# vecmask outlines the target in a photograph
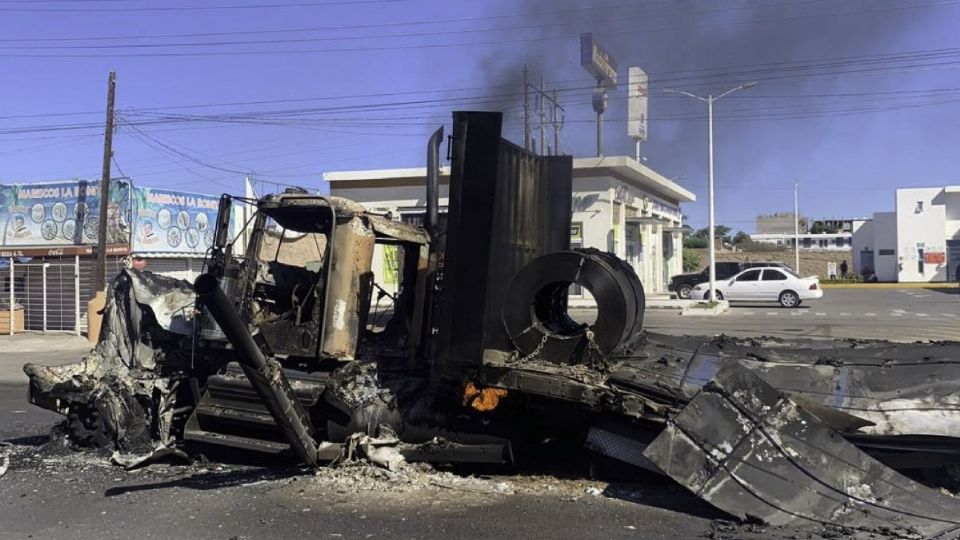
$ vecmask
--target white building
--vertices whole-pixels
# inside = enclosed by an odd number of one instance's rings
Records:
[[[853,239],[853,270],[862,273],[866,270],[872,270],[880,281],[917,282],[955,281],[960,263],[960,185],[946,187],[897,189],[895,195],[895,208],[893,212],[878,212],[855,233]]]
[[[681,203],[695,201],[694,194],[631,157],[615,156],[599,158],[574,158],[573,173],[571,247],[596,248],[614,253],[632,265],[649,293],[665,293],[670,276],[682,272]],[[402,169],[331,172],[324,175],[333,195],[348,198],[363,204],[369,211],[392,212],[397,220],[420,222],[425,211],[425,168]],[[386,254],[382,252],[375,255],[374,272],[380,285],[387,287],[395,283]],[[449,167],[441,168],[440,205],[443,213],[448,202]]]
[[[836,233],[799,233],[799,242],[801,251],[808,250],[832,250],[847,251],[851,249],[853,233],[847,232],[840,232]],[[794,248],[795,234],[777,233],[768,234],[751,234],[750,238],[755,242],[783,247]]]

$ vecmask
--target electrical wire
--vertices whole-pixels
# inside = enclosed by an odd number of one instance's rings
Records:
[[[541,36],[529,38],[509,39],[499,39],[494,41],[478,42],[395,44],[387,46],[304,49],[237,50],[229,51],[183,51],[108,53],[0,53],[0,57],[52,58],[143,57],[166,57],[283,54],[366,52],[413,49],[420,50],[443,48],[473,47],[490,45],[494,46],[566,40],[572,37],[565,34],[557,36]],[[827,13],[808,14],[774,18],[737,20],[693,25],[681,25],[641,28],[634,27],[628,30],[613,30],[605,32],[605,36],[627,35],[652,32],[685,30],[715,27],[727,27],[735,25],[791,21],[897,11],[934,7],[956,6],[960,0],[943,0],[943,1],[920,4],[893,6]],[[100,48],[130,48],[135,46],[116,45],[90,46]],[[383,35],[366,36],[366,39],[382,39]],[[278,42],[274,40],[261,42],[272,45]],[[206,42],[204,46],[219,45],[215,42]],[[72,48],[82,49],[86,47],[81,46]],[[423,38],[423,33],[415,35]],[[227,45],[231,43],[224,42],[220,45]]]

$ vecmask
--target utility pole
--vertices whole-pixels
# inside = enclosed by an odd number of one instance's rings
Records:
[[[559,155],[560,153],[559,131],[560,127],[558,110],[559,106],[558,99],[558,95],[555,88],[552,93],[552,123],[554,134],[554,155]]]
[[[540,155],[546,155],[546,123],[545,100],[544,101],[545,91],[544,80],[542,76],[540,78],[538,108],[539,106],[539,126],[540,148]]]
[[[107,105],[103,154],[102,174],[100,192],[98,241],[95,280],[95,291],[104,291],[106,287],[106,265],[107,227],[109,202],[112,150],[112,139],[114,127],[114,112],[116,72],[110,71],[108,79]]]
[[[798,181],[794,181],[795,223],[795,234],[794,238],[795,242],[795,266],[794,270],[800,275],[800,258],[799,235],[799,223],[800,219],[799,212]]]
[[[528,151],[531,149],[529,120],[529,103],[528,88],[529,84],[528,77],[528,70],[526,64],[523,69],[523,119],[524,141],[524,149]]]

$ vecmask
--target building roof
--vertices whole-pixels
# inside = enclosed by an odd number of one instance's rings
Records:
[[[697,200],[695,194],[631,157],[627,156],[604,156],[606,157],[575,158],[573,168],[574,178],[592,177],[601,174],[606,174],[624,182],[674,201],[681,202],[693,202]]]
[[[574,158],[573,163],[573,179],[601,176],[609,176],[672,201],[683,202],[693,202],[697,199],[693,193],[629,156],[611,156],[596,158]],[[423,185],[425,181],[426,167],[410,168],[348,171],[340,171],[324,173],[324,180],[331,183],[332,188],[344,187],[342,183],[353,183],[353,187],[386,187],[410,185]],[[449,166],[443,166],[440,171],[440,183],[449,183]]]

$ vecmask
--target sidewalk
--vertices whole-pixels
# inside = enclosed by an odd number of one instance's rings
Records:
[[[0,335],[0,354],[18,354],[40,352],[65,351],[76,351],[83,352],[89,350],[93,347],[85,337],[68,334],[47,333],[47,334],[25,333],[11,336],[7,335]]]
[[[35,363],[47,365],[58,365],[79,361],[92,347],[85,338],[74,335],[60,334],[29,334],[7,335],[0,336],[0,384],[7,383],[27,384],[27,379],[23,372],[23,365],[27,363]]]
[[[958,284],[954,282],[891,282],[869,283],[825,283],[821,282],[820,285],[823,289],[922,289],[945,290],[954,290],[958,288]]]

